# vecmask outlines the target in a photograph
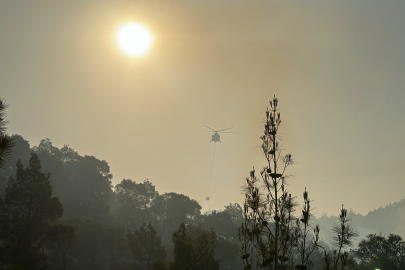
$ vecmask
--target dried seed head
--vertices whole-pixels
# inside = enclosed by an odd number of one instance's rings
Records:
[[[253,166],[253,169],[250,173],[251,178],[255,178],[255,171]]]
[[[275,107],[277,106],[277,102],[279,101],[277,99],[274,94],[273,102]]]
[[[308,192],[306,190],[306,186],[305,188],[305,192],[304,190],[303,196],[304,200],[307,200],[308,198]]]

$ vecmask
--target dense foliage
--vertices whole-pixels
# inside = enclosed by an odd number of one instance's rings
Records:
[[[380,269],[401,270],[405,270],[405,242],[400,236],[391,234],[387,237],[380,235],[375,234],[371,234],[367,236],[367,238],[362,240],[359,245],[358,249],[354,253],[355,257],[357,258],[358,262],[355,268],[359,270],[372,269]]]
[[[46,251],[46,247],[56,243],[65,235],[68,237],[74,233],[74,228],[56,223],[58,219],[62,216],[63,211],[62,206],[57,197],[52,196],[52,189],[49,179],[50,176],[41,172],[41,165],[37,155],[32,152],[28,167],[24,168],[21,162],[17,162],[17,170],[15,178],[10,177],[7,183],[6,193],[4,199],[0,198],[0,255],[0,260],[5,268],[13,266],[18,269],[46,269],[48,262],[48,255]]]
[[[170,263],[169,270],[181,270],[185,269],[206,270],[219,270],[219,266],[220,264],[218,260],[214,259],[214,255],[216,244],[216,235],[214,231],[202,231],[197,228],[187,228],[185,224],[181,222],[179,229],[173,234],[174,252],[174,262]]]
[[[202,215],[199,203],[185,195],[172,192],[159,194],[152,183],[147,180],[137,182],[130,179],[124,179],[116,185],[112,185],[112,177],[108,163],[93,156],[82,156],[67,145],[61,148],[55,147],[49,139],[42,140],[38,146],[31,148],[28,142],[22,136],[14,135],[9,137],[16,144],[0,172],[0,193],[2,200],[2,209],[6,209],[10,196],[26,197],[29,192],[35,190],[28,186],[24,189],[12,189],[12,187],[22,187],[16,181],[23,181],[22,175],[27,175],[26,170],[35,171],[36,177],[32,183],[47,188],[40,193],[43,200],[50,198],[58,205],[53,208],[59,211],[52,222],[49,218],[43,221],[54,229],[45,231],[53,232],[52,240],[47,242],[38,253],[38,258],[42,256],[42,265],[48,269],[121,269],[139,268],[140,269],[152,269],[152,267],[168,267],[169,260],[175,263],[173,233],[179,230],[181,224],[200,226],[200,230],[215,230],[215,238],[211,233],[210,248],[215,247],[209,255],[221,259],[220,269],[239,268],[242,264],[239,258],[239,248],[237,242],[237,228],[242,219],[242,208],[237,204],[231,204],[225,207],[223,211],[216,211]],[[160,247],[158,254],[146,259],[147,238]],[[12,234],[3,233],[1,237],[3,250],[8,250],[10,254],[17,253],[5,245]],[[29,224],[9,216],[8,220],[3,216],[2,223],[10,225],[17,223]],[[11,177],[17,174],[17,180]],[[25,232],[24,228],[18,231]],[[157,244],[161,240],[161,245]]]
[[[6,161],[11,152],[12,148],[13,148],[14,144],[12,140],[6,133],[6,126],[7,122],[6,117],[6,109],[8,105],[4,100],[0,98],[0,169]]]
[[[131,231],[127,236],[128,243],[134,258],[138,261],[142,268],[147,270],[151,270],[154,263],[158,261],[165,261],[166,257],[165,249],[162,245],[161,241],[161,237],[157,235],[157,231],[153,228],[150,222],[148,224],[144,223],[142,227],[132,235]]]

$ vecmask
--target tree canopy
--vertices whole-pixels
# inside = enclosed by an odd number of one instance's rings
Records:
[[[48,256],[45,249],[46,245],[57,241],[58,232],[62,230],[72,230],[56,222],[62,216],[63,210],[62,206],[58,198],[52,195],[52,187],[49,180],[50,176],[41,172],[41,164],[37,155],[32,152],[28,167],[25,169],[20,161],[17,162],[16,178],[9,178],[5,192],[5,198],[0,198],[0,247],[2,255],[0,259],[5,266],[12,265],[16,268],[29,269],[46,269]]]
[[[11,138],[5,133],[6,131],[6,124],[8,123],[6,119],[6,109],[8,105],[4,100],[0,98],[0,168],[2,167],[7,159],[11,153],[12,148],[14,144]]]

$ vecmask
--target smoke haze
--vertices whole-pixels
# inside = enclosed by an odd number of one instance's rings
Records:
[[[405,1],[272,1],[194,1],[173,0],[169,1],[40,1],[1,1],[0,6],[0,96],[10,103],[8,132],[20,134],[36,146],[42,138],[50,138],[57,147],[67,144],[81,153],[93,155],[110,163],[115,185],[125,178],[140,182],[147,178],[154,183],[160,192],[173,191],[186,194],[200,203],[204,210],[219,209],[232,202],[243,203],[240,187],[252,166],[260,168],[266,164],[259,147],[265,110],[274,94],[278,97],[283,122],[280,127],[285,152],[293,155],[296,163],[287,173],[295,176],[289,181],[291,193],[299,198],[306,186],[313,200],[316,214],[336,214],[342,204],[364,215],[375,208],[401,200],[405,186],[404,145],[405,83],[403,73],[405,61]],[[151,50],[145,57],[132,59],[120,52],[114,39],[117,29],[127,21],[136,21],[148,27],[155,39]],[[232,127],[238,134],[221,134],[221,144],[217,144],[213,169],[210,202],[206,202],[214,144],[210,143],[211,133],[195,131],[205,125],[217,130]]]

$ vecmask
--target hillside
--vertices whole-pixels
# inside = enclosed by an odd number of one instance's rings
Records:
[[[350,210],[348,214],[352,220],[353,225],[359,233],[359,236],[355,242],[355,247],[360,240],[365,238],[369,233],[380,233],[384,235],[395,234],[399,235],[405,238],[405,199],[402,199],[401,201],[386,205],[385,207],[381,207],[370,212],[364,216],[355,212]],[[331,229],[336,220],[336,216],[328,216],[325,214],[315,220],[314,223],[321,226],[320,238],[329,244],[331,241]]]

